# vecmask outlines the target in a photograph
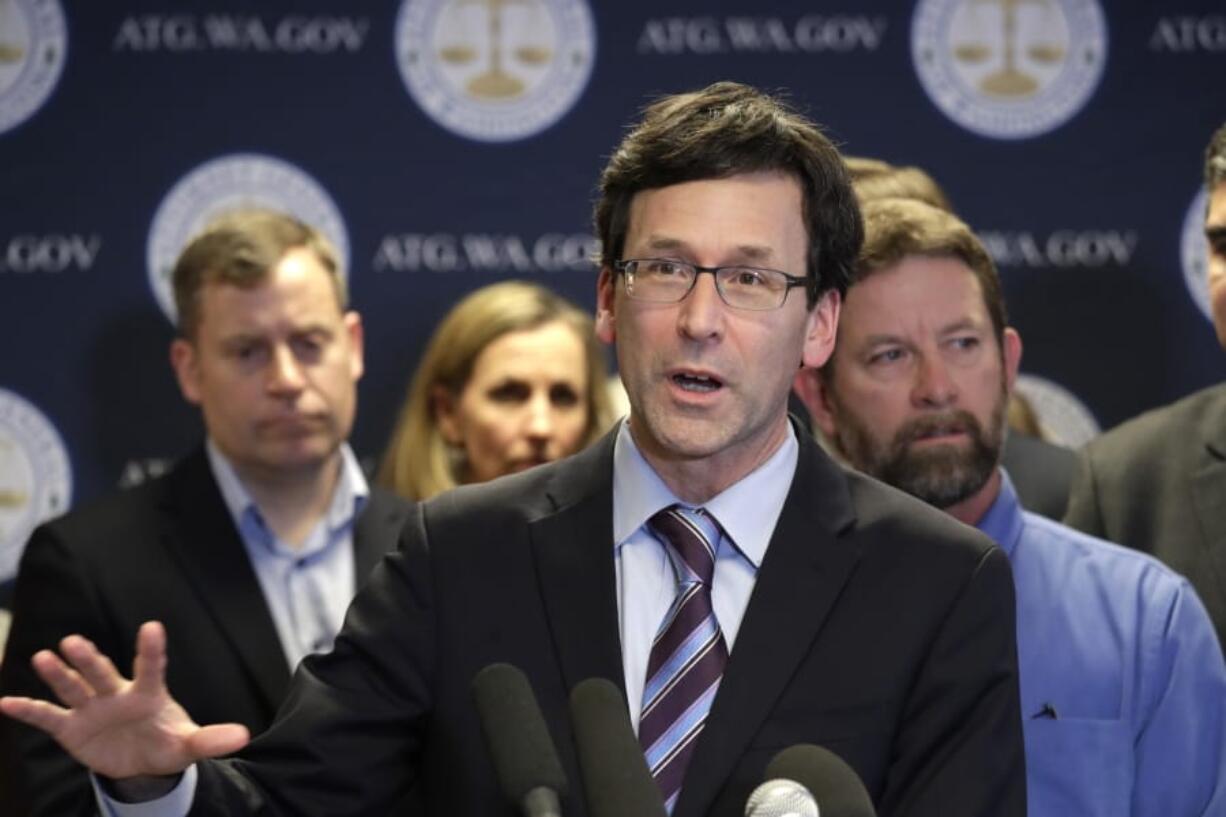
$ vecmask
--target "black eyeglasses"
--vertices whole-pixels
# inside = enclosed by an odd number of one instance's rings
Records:
[[[692,290],[700,273],[712,273],[718,295],[728,306],[745,310],[764,311],[778,309],[785,303],[788,292],[793,288],[808,286],[809,278],[796,276],[778,270],[741,266],[705,267],[677,260],[649,258],[617,261],[612,266],[625,276],[627,294],[633,299],[652,303],[676,303],[682,301]]]

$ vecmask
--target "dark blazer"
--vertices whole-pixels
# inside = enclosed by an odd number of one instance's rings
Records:
[[[796,475],[758,575],[723,681],[687,774],[674,817],[739,817],[773,754],[798,742],[817,742],[837,752],[859,772],[883,817],[1019,817],[1024,814],[1024,772],[1016,674],[1013,586],[1006,556],[985,537],[910,497],[832,463],[811,440],[802,439]],[[278,722],[235,761],[203,763],[194,814],[357,815],[376,815],[414,780],[422,785],[425,814],[486,817],[519,813],[499,794],[470,694],[472,676],[493,661],[509,661],[529,674],[571,784],[563,809],[569,817],[587,815],[566,705],[569,690],[584,678],[604,676],[624,688],[616,597],[611,498],[613,435],[573,458],[479,486],[459,489],[419,506],[406,528],[400,550],[380,564],[350,610],[334,653],[304,660]]]
[[[1171,405],[1142,414],[1090,442],[1082,451],[1080,468],[1074,483],[1065,522],[1080,530],[1152,554],[1189,579],[1212,618],[1221,644],[1226,642],[1226,383],[1200,391]]]
[[[1062,519],[1066,511],[1071,483],[1077,468],[1077,455],[1074,450],[1022,433],[1009,430],[1003,450],[1002,464],[1012,480],[1023,508],[1057,521]]]
[[[215,481],[202,448],[162,478],[75,511],[38,528],[31,537],[18,571],[13,624],[0,674],[0,693],[54,698],[29,667],[30,655],[75,632],[94,640],[125,674],[130,674],[137,628],[150,618],[164,621],[168,634],[168,683],[172,694],[199,723],[239,721],[256,734],[270,725],[289,684],[290,670],[259,583]],[[41,732],[0,717],[0,742],[4,744],[3,814],[75,815],[95,813],[87,774]],[[365,577],[386,551],[394,547],[409,510],[409,503],[375,489],[354,528],[355,576]]]

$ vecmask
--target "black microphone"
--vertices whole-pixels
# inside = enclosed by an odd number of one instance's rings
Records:
[[[631,726],[626,702],[619,688],[612,682],[603,678],[591,678],[578,683],[570,694],[570,712],[589,813],[593,817],[667,817],[661,793],[647,766],[645,757]]]
[[[498,780],[505,794],[528,817],[561,817],[560,797],[567,793],[567,780],[543,716],[529,682],[523,672],[510,664],[496,663],[483,668],[473,679],[472,688],[482,726]]]
[[[857,773],[842,759],[825,748],[809,744],[799,744],[783,750],[768,764],[765,774],[767,781],[756,789],[747,806],[746,817],[781,817],[785,814],[803,815],[820,813],[821,817],[877,817],[870,797]],[[781,802],[784,798],[779,793],[772,796],[758,795],[765,790],[769,794],[773,785],[792,782],[800,783],[811,795],[817,806],[812,812],[802,810],[808,806],[798,806],[792,811],[753,810],[755,806]]]

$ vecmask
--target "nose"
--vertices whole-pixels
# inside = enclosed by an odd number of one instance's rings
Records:
[[[951,377],[946,363],[937,355],[922,355],[916,367],[916,376],[913,391],[913,402],[923,407],[942,408],[955,403],[958,393],[956,384]]]
[[[716,288],[714,275],[704,275],[700,271],[692,289],[681,303],[678,319],[678,328],[682,335],[697,340],[704,340],[722,335],[725,306]]]
[[[305,377],[301,364],[290,348],[285,345],[276,345],[273,350],[269,364],[267,383],[267,388],[270,394],[277,395],[294,395],[302,391],[305,386]]]
[[[554,436],[555,424],[554,410],[547,394],[539,393],[534,395],[525,408],[527,413],[525,424],[526,435],[535,442],[542,443],[548,442]]]

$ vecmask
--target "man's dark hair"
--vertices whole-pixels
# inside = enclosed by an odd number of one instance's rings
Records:
[[[1206,189],[1211,193],[1219,185],[1226,181],[1226,124],[1222,124],[1214,133],[1206,149],[1205,158],[1204,174]]]
[[[271,210],[250,209],[231,212],[214,221],[183,250],[171,272],[179,335],[190,340],[195,339],[200,320],[200,295],[206,285],[224,284],[246,289],[255,288],[266,281],[274,267],[292,250],[303,248],[311,251],[329,275],[341,311],[347,308],[348,294],[337,253],[328,240],[313,228],[288,215]]]
[[[696,92],[663,97],[645,108],[642,120],[623,140],[603,171],[594,217],[596,232],[601,241],[601,264],[608,268],[621,259],[628,227],[630,203],[637,192],[691,181],[726,178],[740,173],[778,171],[794,176],[802,188],[803,216],[809,240],[806,272],[811,282],[806,288],[810,309],[826,289],[845,292],[864,235],[860,214],[843,161],[835,148],[819,127],[778,99],[753,88],[733,82],[720,82]]]

